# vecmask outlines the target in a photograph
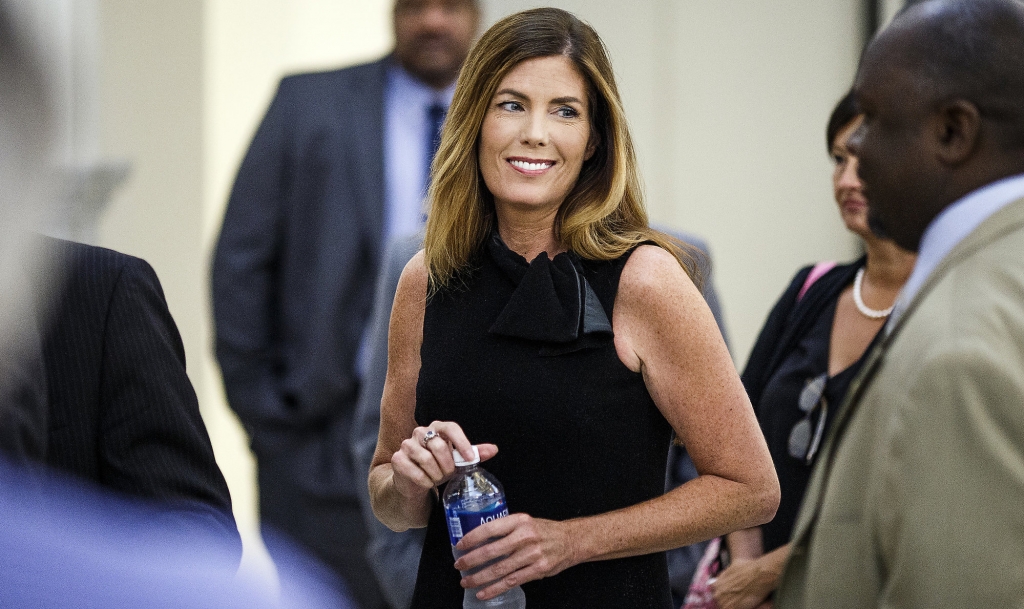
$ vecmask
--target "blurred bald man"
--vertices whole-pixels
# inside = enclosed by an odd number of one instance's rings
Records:
[[[366,487],[366,472],[355,470],[348,441],[362,374],[360,364],[383,246],[390,240],[417,232],[424,221],[423,198],[440,127],[454,91],[454,82],[478,29],[479,8],[475,0],[396,0],[393,14],[395,49],[380,61],[334,71],[296,75],[284,78],[237,174],[214,259],[212,276],[217,355],[223,373],[228,400],[246,428],[258,464],[261,521],[298,540],[336,570],[364,609],[385,606],[365,557],[367,537],[359,506],[357,487]]]
[[[919,255],[914,271],[898,299],[884,335],[852,385],[816,467],[794,533],[793,550],[775,602],[779,608],[863,608],[1024,607],[1024,155],[1024,5],[1014,0],[934,0],[911,6],[868,46],[858,72],[854,91],[866,119],[849,144],[859,159],[873,227]]]

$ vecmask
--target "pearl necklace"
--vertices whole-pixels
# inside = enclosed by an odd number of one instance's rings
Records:
[[[877,310],[867,307],[862,298],[862,279],[866,268],[862,267],[856,272],[852,295],[855,304],[860,313],[869,318],[875,320],[884,318],[890,315],[893,309],[893,306],[881,310]]]

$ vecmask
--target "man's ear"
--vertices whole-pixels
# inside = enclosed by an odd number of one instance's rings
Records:
[[[962,99],[958,99],[942,104],[938,109],[935,116],[935,131],[938,157],[944,163],[950,166],[960,165],[971,157],[978,147],[981,128],[981,116],[977,106],[970,102]]]

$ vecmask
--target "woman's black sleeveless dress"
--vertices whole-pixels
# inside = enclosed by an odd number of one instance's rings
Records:
[[[485,244],[463,286],[436,294],[427,302],[415,416],[419,426],[443,419],[458,422],[473,443],[495,443],[500,453],[482,465],[503,483],[510,511],[556,520],[599,514],[638,503],[663,493],[671,428],[649,396],[641,376],[622,365],[613,344],[610,320],[621,271],[629,255],[610,262],[585,261],[565,252],[551,260],[543,253],[531,263],[508,249],[495,233]],[[528,609],[669,608],[671,604],[664,552],[634,557],[584,563],[524,586]],[[431,511],[414,594],[413,609],[460,609],[463,597],[440,503],[436,501]]]

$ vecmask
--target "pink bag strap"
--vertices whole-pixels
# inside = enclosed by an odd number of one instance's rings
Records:
[[[717,537],[710,540],[705,552],[697,566],[683,604],[679,609],[718,609],[718,605],[714,598],[714,594],[710,587],[710,582],[718,575],[721,570],[720,552],[723,541],[721,537]]]
[[[800,301],[813,284],[824,275],[835,267],[836,263],[832,261],[821,261],[814,265],[807,277],[797,296],[797,301]]]

